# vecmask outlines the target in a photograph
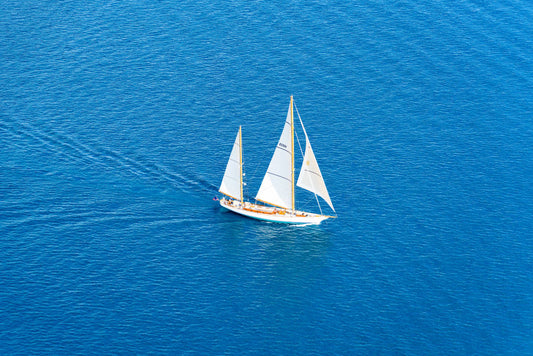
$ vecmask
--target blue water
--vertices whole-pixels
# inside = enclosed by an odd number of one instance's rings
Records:
[[[533,5],[532,1],[370,1],[351,3],[336,1],[142,1],[96,1],[0,1],[0,354],[262,354],[533,355]],[[238,126],[242,124],[247,194],[255,195],[283,126],[290,95],[294,95],[339,217],[316,227],[296,227],[249,220],[220,210],[214,201]]]

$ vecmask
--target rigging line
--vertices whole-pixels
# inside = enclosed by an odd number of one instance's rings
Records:
[[[245,170],[245,161],[243,159],[242,163],[243,175],[242,181],[243,183],[243,199],[246,198],[249,200],[250,200],[254,197],[250,194],[250,189],[247,182],[245,181],[247,178],[247,176]],[[254,174],[253,173],[252,177],[255,176],[255,172],[256,174],[258,169],[256,166]]]
[[[304,155],[303,151],[301,147],[300,141],[297,133],[295,129],[294,131],[295,135],[297,139],[298,144],[302,157],[304,157]],[[299,114],[298,110],[295,103],[293,103],[295,108],[300,122],[303,128],[303,126],[302,121]],[[305,134],[305,130],[304,128],[304,132]]]
[[[242,193],[243,199],[246,198],[250,201],[254,198],[253,197],[250,193],[251,189],[250,189],[248,184],[246,181],[249,177],[246,175],[250,173],[246,171],[246,160],[244,159],[242,139],[243,139],[242,132],[242,128],[241,130],[241,149],[242,159],[241,163],[242,169],[242,175],[243,191]],[[251,177],[255,177],[258,171],[259,167],[256,166],[254,171],[252,175],[250,175]]]

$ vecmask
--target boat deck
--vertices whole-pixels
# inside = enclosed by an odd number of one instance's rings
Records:
[[[327,216],[301,211],[289,211],[285,209],[251,203],[249,202],[242,202],[235,200],[224,198],[220,200],[220,205],[236,213],[249,217],[257,219],[275,222],[299,224],[318,224],[329,217]]]

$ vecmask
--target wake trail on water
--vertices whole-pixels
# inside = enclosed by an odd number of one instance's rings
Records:
[[[126,172],[144,180],[161,182],[167,184],[183,192],[197,191],[203,193],[212,193],[218,191],[216,186],[195,175],[188,172],[177,172],[159,163],[153,162],[145,162],[130,157],[118,151],[82,142],[65,134],[26,123],[4,120],[0,125],[0,130],[11,137],[10,145],[26,149],[28,146],[49,152],[73,164],[96,167],[111,172]]]

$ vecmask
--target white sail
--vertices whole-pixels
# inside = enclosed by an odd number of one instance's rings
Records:
[[[219,189],[219,192],[238,200],[243,200],[242,191],[242,150],[241,127],[240,127],[232,149],[229,160],[227,164],[223,179]]]
[[[328,192],[319,167],[303,124],[300,120],[306,139],[306,145],[304,157],[297,184],[297,186],[312,192],[321,197],[326,201],[333,211],[335,211]]]
[[[293,180],[293,132],[292,97],[284,128],[264,178],[257,194],[256,199],[263,202],[280,207],[288,209],[294,209],[293,202],[293,191],[294,187]]]

